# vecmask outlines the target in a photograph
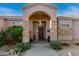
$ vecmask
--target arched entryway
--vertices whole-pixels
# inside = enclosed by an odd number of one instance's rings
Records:
[[[46,40],[48,35],[49,35],[48,31],[50,30],[50,16],[46,13],[42,11],[39,11],[32,13],[30,17],[29,16],[30,28],[29,34],[30,40],[31,38],[34,42],[34,40],[37,41],[41,41]]]
[[[56,12],[55,14],[56,8],[52,6],[50,6],[47,4],[34,4],[30,6],[25,6],[23,16],[24,23],[23,24],[23,30],[24,28],[23,33],[23,42],[25,43],[30,41],[30,39],[33,39],[34,41],[34,37],[38,42],[40,40],[47,39],[50,34],[50,41],[55,40],[57,40],[57,25]]]

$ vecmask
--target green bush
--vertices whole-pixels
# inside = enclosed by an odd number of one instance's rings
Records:
[[[30,49],[31,45],[30,43],[18,43],[15,47],[14,51],[17,53],[19,52],[23,52],[29,49]]]
[[[61,43],[58,41],[51,41],[50,44],[52,48],[56,50],[61,49]]]
[[[6,37],[6,33],[4,32],[0,32],[0,46],[4,45],[4,42]]]
[[[22,36],[23,28],[20,26],[11,26],[13,27],[9,27],[6,31],[10,36],[11,38],[19,42],[20,41],[22,40],[20,39]]]

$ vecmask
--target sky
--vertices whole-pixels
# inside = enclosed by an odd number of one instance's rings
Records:
[[[23,6],[27,5],[27,3],[0,3],[0,16],[22,16],[23,14],[23,9],[22,11]],[[57,16],[77,16],[78,18],[79,14],[79,4],[77,3],[52,3],[54,4],[50,4],[57,7],[57,11],[56,12]]]

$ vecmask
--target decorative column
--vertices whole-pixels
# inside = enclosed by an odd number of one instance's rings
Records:
[[[57,20],[50,20],[50,41],[55,40],[57,40]]]
[[[25,20],[23,24],[23,43],[25,43],[29,42],[29,19],[27,17],[23,19],[25,19]]]

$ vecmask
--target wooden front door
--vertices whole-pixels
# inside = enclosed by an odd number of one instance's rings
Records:
[[[38,29],[38,39],[40,40],[44,40],[44,27],[43,26],[39,26]]]

